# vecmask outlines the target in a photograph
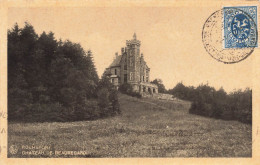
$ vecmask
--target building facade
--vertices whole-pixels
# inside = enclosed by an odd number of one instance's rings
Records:
[[[158,93],[158,89],[157,85],[150,83],[150,69],[144,60],[144,57],[140,50],[141,43],[137,38],[135,33],[132,40],[127,40],[126,43],[126,47],[121,48],[121,54],[116,53],[115,58],[112,63],[106,70],[106,75],[110,77],[111,82],[118,88],[121,84],[126,83],[132,85],[134,91],[141,93],[148,93],[152,94],[154,93]]]

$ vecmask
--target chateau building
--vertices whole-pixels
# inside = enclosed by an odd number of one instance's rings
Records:
[[[106,75],[110,77],[112,83],[118,88],[121,84],[126,83],[130,83],[128,84],[132,85],[134,91],[141,93],[148,93],[152,94],[154,93],[158,93],[158,89],[157,85],[150,83],[150,69],[144,60],[144,57],[142,53],[140,55],[140,47],[141,43],[137,38],[135,33],[132,40],[127,40],[126,42],[126,46],[125,48],[121,48],[121,54],[115,53],[115,58],[112,63],[106,70]]]

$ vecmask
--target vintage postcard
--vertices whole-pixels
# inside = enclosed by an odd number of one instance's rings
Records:
[[[137,1],[121,1],[117,0],[107,1],[67,1],[42,0],[38,1],[0,1],[0,14],[1,18],[0,29],[0,86],[1,91],[0,100],[1,104],[0,115],[0,164],[174,164],[258,164],[260,156],[259,125],[260,76],[259,23],[259,1],[220,1],[210,0],[188,1],[161,1],[157,0]]]

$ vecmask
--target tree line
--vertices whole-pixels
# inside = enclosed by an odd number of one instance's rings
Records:
[[[8,30],[8,110],[9,120],[30,121],[69,121],[93,119],[114,115],[120,113],[119,105],[117,96],[117,92],[113,87],[108,78],[104,77],[99,79],[93,60],[93,55],[91,50],[85,51],[80,44],[69,41],[56,40],[53,32],[45,33],[38,35],[31,24],[25,22],[25,26],[21,29],[16,23],[12,29]]]
[[[186,100],[193,101],[190,110],[189,108],[189,113],[194,114],[210,117],[227,120],[236,120],[241,122],[246,123],[252,124],[252,90],[248,88],[244,90],[237,90],[227,94],[223,88],[217,90],[213,87],[212,87],[207,84],[202,84],[197,87],[183,85],[183,83],[178,83],[174,88],[167,91],[169,93],[181,99]]]
[[[192,102],[191,108],[189,109],[189,113],[194,114],[220,119],[229,120],[236,120],[241,122],[246,123],[252,124],[252,89],[248,88],[244,90],[239,89],[232,92],[228,93],[221,87],[218,91],[213,87],[212,87],[207,84],[202,84],[197,87],[191,86],[185,86],[182,82],[178,83],[174,88],[167,90],[164,85],[162,79],[156,79],[151,82],[157,85],[159,93],[164,93],[171,94],[175,97],[180,99],[187,100]]]
[[[189,113],[194,114],[210,117],[227,120],[236,120],[241,122],[246,123],[252,124],[252,90],[248,88],[244,90],[239,89],[232,92],[228,94],[222,87],[218,90],[212,87],[207,84],[202,84],[197,87],[191,86],[185,86],[182,82],[178,83],[174,88],[167,90],[164,85],[162,79],[155,79],[150,83],[157,84],[159,93],[171,94],[175,97],[180,99],[187,100],[193,102],[189,110]],[[133,96],[138,96],[127,90],[120,91]],[[127,86],[122,86],[121,90],[122,89],[131,89],[129,88],[124,88]]]

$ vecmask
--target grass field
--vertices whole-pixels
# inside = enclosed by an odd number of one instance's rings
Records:
[[[56,122],[48,123],[9,123],[8,132],[8,146],[16,145],[19,149],[17,154],[9,154],[9,157],[36,157],[34,156],[26,156],[22,155],[21,150],[22,145],[27,146],[51,146],[51,151],[78,151],[83,150],[87,152],[84,157],[251,157],[252,153],[252,126],[235,121],[225,121],[188,114],[188,110],[190,106],[190,102],[180,101],[167,101],[151,99],[139,99],[120,94],[119,96],[122,115],[114,117],[92,121],[87,121],[60,123]],[[50,157],[71,157],[67,155],[53,155]],[[48,157],[48,154],[41,157]]]

